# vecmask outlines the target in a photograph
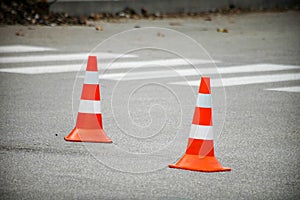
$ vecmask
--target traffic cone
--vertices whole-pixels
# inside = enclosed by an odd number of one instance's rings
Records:
[[[187,147],[185,154],[176,164],[170,164],[169,167],[174,168],[189,170],[207,172],[213,172],[230,171],[230,168],[226,168],[221,165],[216,158],[214,154],[214,139],[213,135],[212,114],[211,100],[210,79],[209,77],[202,77],[199,89],[199,92],[195,109]]]
[[[97,56],[89,56],[86,71],[82,92],[79,108],[76,125],[69,135],[64,138],[66,141],[77,142],[93,142],[110,143],[113,141],[109,138],[108,138],[104,130],[103,131],[101,108],[100,93],[100,86],[98,80],[99,75],[97,65]]]

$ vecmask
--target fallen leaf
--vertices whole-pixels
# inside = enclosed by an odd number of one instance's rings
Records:
[[[217,28],[217,32],[228,33],[228,29],[224,28]]]
[[[103,28],[100,26],[96,26],[96,30],[99,31],[103,31]]]
[[[16,33],[16,36],[25,36],[25,35],[22,30],[17,30],[19,31],[16,31],[15,35]]]

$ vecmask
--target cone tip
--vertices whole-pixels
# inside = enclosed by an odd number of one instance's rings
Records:
[[[90,56],[89,55],[88,60],[86,71],[98,71],[97,62],[97,57],[95,56]]]
[[[199,89],[199,93],[208,94],[212,93],[211,92],[210,85],[210,77],[201,77],[200,85]]]

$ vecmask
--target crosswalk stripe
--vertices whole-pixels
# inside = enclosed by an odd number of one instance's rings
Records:
[[[111,63],[99,63],[99,67],[100,69],[104,69],[108,68],[108,70],[112,69],[133,68],[157,67],[164,67],[162,66],[169,67],[178,66],[189,65],[189,63],[182,59],[167,59],[163,60],[140,61],[117,62]],[[0,69],[0,72],[18,73],[25,74],[37,74],[50,73],[71,72],[75,72],[80,70],[84,70],[83,65],[73,64],[74,65],[70,64],[66,65],[42,66],[29,67],[9,68],[4,68]],[[213,61],[208,60],[192,59],[194,60],[189,60],[194,64],[201,64],[211,62]],[[110,78],[112,79],[115,77],[121,77],[125,74],[123,73],[116,73],[118,74],[111,75],[107,75],[108,79]],[[152,76],[158,75],[157,74],[157,72],[154,71]],[[144,73],[142,74],[147,74],[152,72],[142,72]],[[192,73],[198,72],[194,70],[194,72]]]
[[[82,61],[87,59],[88,55],[88,53],[76,53],[72,54],[58,54],[44,55],[24,56],[14,56],[0,57],[0,64],[17,63],[21,63],[36,62],[40,62],[59,61]],[[129,58],[138,57],[135,55],[124,55],[112,53],[108,53],[102,52],[104,53],[97,53],[98,58],[104,59],[111,58],[116,58],[120,56],[124,58]]]
[[[57,49],[45,47],[30,46],[24,45],[9,45],[7,46],[0,46],[0,53],[18,53],[33,52],[37,52],[50,51],[54,51]]]
[[[1,67],[0,72],[14,73],[25,74],[42,74],[51,73],[70,72],[78,71],[81,69],[82,65],[74,64],[70,64],[68,65],[64,65],[46,66],[29,67],[11,68],[2,68]]]
[[[122,58],[135,58],[139,56],[128,54],[124,55],[115,53],[99,52],[94,54],[100,59],[99,66],[100,70],[123,69],[155,68],[166,69],[162,67],[169,67],[165,70],[153,71],[153,69],[146,71],[141,71],[137,72],[132,70],[124,73],[104,73],[99,76],[100,79],[123,80],[121,81],[148,79],[177,77],[184,76],[198,76],[218,74],[235,74],[242,73],[265,72],[300,69],[300,66],[288,65],[264,64],[258,64],[234,66],[214,68],[204,64],[221,63],[218,61],[212,60],[190,59],[163,59],[140,61],[122,61],[110,63],[105,61],[105,59]],[[36,66],[20,67],[0,68],[0,72],[18,73],[25,74],[41,74],[52,73],[73,72],[85,70],[85,64],[79,64],[87,59],[89,53],[81,53],[61,54],[17,56],[17,53],[28,53],[36,52],[57,51],[57,49],[47,47],[24,45],[7,45],[5,46],[0,46],[0,60],[0,64],[8,64],[44,62],[77,61],[76,64],[68,64]],[[242,76],[218,79],[211,79],[211,83],[212,87],[223,87],[242,85],[256,84],[300,80],[300,72],[293,71],[288,73],[259,75]],[[264,90],[274,91],[293,92],[300,93],[300,86],[292,86],[288,87],[268,88]],[[199,86],[199,80],[192,80],[183,82],[172,82],[168,84]],[[174,69],[175,66],[190,66],[190,69]],[[16,53],[14,56],[5,55],[5,53]],[[192,64],[198,69],[191,68]],[[85,76],[77,76],[82,79]]]
[[[264,64],[245,65],[225,67],[213,68],[205,67],[205,64],[218,63],[220,61],[195,59],[163,59],[143,61],[125,61],[109,63],[107,62],[101,62],[102,59],[115,58],[119,57],[126,58],[131,58],[138,57],[135,55],[124,55],[104,52],[96,54],[100,60],[98,68],[107,70],[116,69],[137,69],[149,67],[156,67],[160,68],[165,67],[171,68],[167,70],[151,71],[131,71],[127,73],[107,73],[99,75],[101,79],[124,80],[135,80],[146,79],[163,78],[183,76],[192,76],[216,74],[233,74],[240,73],[263,72],[286,70],[300,69],[300,66],[286,65]],[[300,80],[300,76],[299,73],[287,73],[281,74],[248,76],[225,78],[217,80],[212,79],[212,87],[243,85],[274,82]],[[85,61],[89,53],[74,53],[72,54],[61,54],[39,55],[17,56],[4,56],[0,57],[0,64],[19,63],[49,62],[68,61]],[[23,67],[0,68],[0,72],[5,72],[27,74],[40,74],[51,73],[74,72],[86,69],[82,64],[64,64],[60,65],[33,66]],[[0,46],[0,53],[13,53],[30,52],[55,51],[56,49],[45,47],[18,45],[12,45],[10,46]],[[299,86],[295,87],[271,88],[265,90],[267,90],[294,92],[299,92]],[[173,82],[169,84],[199,86],[199,80],[192,81],[180,82]],[[191,66],[191,63],[196,65],[197,69],[192,68],[188,69],[172,69],[172,67],[179,66]]]
[[[100,77],[101,78],[105,79],[120,80],[124,81],[129,80],[138,80],[145,79],[164,78],[170,77],[187,76],[192,76],[204,74],[206,75],[209,74],[215,74],[219,73],[222,74],[252,72],[257,72],[274,71],[285,70],[296,69],[300,69],[300,67],[296,66],[275,65],[271,64],[262,64],[258,65],[249,65],[232,67],[228,67],[218,68],[218,71],[214,68],[202,68],[195,70],[197,69],[180,69],[164,70],[158,71],[136,72],[123,73],[105,74]],[[166,60],[166,64],[170,61]]]
[[[290,65],[286,65],[268,64],[253,64],[251,65],[244,65],[228,67],[218,68],[219,72],[219,73],[224,74],[237,73],[256,72],[276,71],[283,70],[296,69],[300,69],[300,66]]]
[[[287,87],[273,88],[264,89],[267,90],[276,91],[291,92],[299,93],[300,91],[300,86],[292,86],[291,87]]]
[[[237,77],[228,78],[216,79],[212,79],[211,82],[211,86],[214,87],[230,86],[245,85],[252,84],[269,83],[273,82],[290,81],[300,80],[300,73],[288,73],[284,74],[266,75],[249,76]],[[198,87],[200,82],[199,80],[193,80],[195,81],[177,82],[173,82],[169,84],[186,85],[194,86]]]
[[[215,60],[195,59],[188,59],[186,60],[178,58],[174,58],[176,59],[160,59],[156,60],[136,61],[120,62],[108,63],[104,63],[102,64],[102,68],[106,69],[115,69],[130,68],[134,69],[135,68],[156,67],[164,67],[181,66],[188,65],[192,66],[193,63],[193,65],[204,64],[214,63],[218,63],[220,62]]]

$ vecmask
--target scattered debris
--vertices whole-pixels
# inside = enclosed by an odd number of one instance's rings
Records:
[[[102,26],[98,25],[100,26],[96,26],[96,30],[99,31],[103,31],[103,30]]]
[[[50,5],[58,1],[58,0],[12,0],[2,0],[0,3],[0,24],[4,24],[11,25],[15,24],[28,25],[46,25],[50,26],[65,25],[65,24],[72,25],[80,25],[91,26],[91,21],[105,20],[109,22],[114,23],[119,22],[120,19],[133,19],[137,20],[142,18],[146,19],[157,20],[155,19],[172,18],[197,17],[203,18],[206,21],[211,21],[213,15],[217,14],[228,15],[233,15],[237,14],[250,12],[275,11],[283,11],[286,9],[270,9],[266,10],[256,9],[257,10],[249,9],[241,9],[232,4],[227,7],[220,9],[212,10],[207,12],[195,13],[192,12],[188,13],[166,14],[158,11],[151,13],[144,7],[140,8],[140,12],[136,12],[133,8],[127,7],[120,11],[116,13],[92,13],[86,16],[71,16],[67,13],[53,13],[49,11]],[[170,26],[177,26],[181,24],[174,22],[173,24],[171,21]],[[290,9],[298,10],[300,8],[296,6]]]
[[[17,32],[16,30],[16,34],[15,32],[16,36],[23,36],[21,37],[25,36],[24,32],[22,30],[18,30]]]
[[[149,16],[148,13],[147,9],[143,8],[141,8],[141,13],[143,17],[148,17]]]
[[[157,35],[159,37],[164,37],[166,36],[162,33],[158,32]]]
[[[228,29],[224,28],[217,28],[217,32],[228,33]]]
[[[180,26],[183,25],[179,22],[170,22],[169,25],[172,26]]]
[[[157,18],[162,18],[162,16],[160,12],[155,12],[153,16]]]
[[[212,21],[212,18],[209,16],[207,16],[203,19],[206,21]]]
[[[137,15],[137,14],[134,9],[127,7],[125,9],[121,11],[116,13],[116,16],[120,17],[131,18],[136,15]]]
[[[69,24],[73,25],[77,24],[82,25],[86,24],[87,17],[83,16],[77,17],[72,17],[65,13],[52,13],[48,10],[51,4],[58,0],[55,0],[49,3],[45,0],[29,0],[23,1],[19,0],[11,1],[6,0],[0,2],[0,24],[6,24],[11,25],[15,24],[28,25],[35,25],[39,24],[52,26],[53,24],[58,25]]]
[[[89,17],[90,19],[95,20],[101,20],[103,17],[103,15],[99,13],[95,14],[96,13],[92,13]]]

